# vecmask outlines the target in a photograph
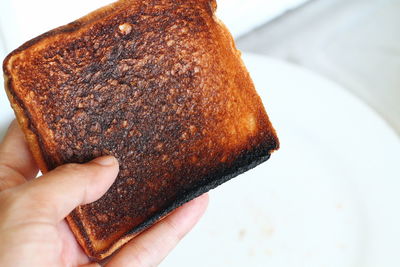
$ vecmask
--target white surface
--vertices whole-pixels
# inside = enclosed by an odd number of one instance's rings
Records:
[[[0,24],[6,43],[6,47],[8,51],[15,49],[23,43],[47,31],[59,26],[66,24],[75,20],[98,8],[115,1],[111,0],[71,0],[65,1],[43,0],[37,0],[33,1],[27,0],[0,0]]]
[[[114,2],[114,0],[71,0],[67,1],[39,0],[32,1],[26,0],[0,0],[0,62],[2,62],[5,55],[25,42],[51,29],[70,22],[98,8],[110,3]],[[274,18],[287,10],[309,0],[282,0],[278,1],[272,0],[217,0],[218,4],[218,15],[232,31],[233,35],[237,37]],[[0,125],[0,138],[4,132],[4,128],[12,118],[13,114],[9,106],[4,90],[0,89],[0,108],[1,112]],[[0,77],[1,84],[3,84],[2,77]]]
[[[210,208],[200,224],[167,259],[162,266],[205,266],[209,267],[230,266],[333,266],[371,267],[376,266],[400,266],[398,242],[400,235],[399,197],[400,180],[399,159],[400,142],[392,130],[374,113],[357,99],[348,94],[343,88],[310,73],[278,61],[274,61],[260,57],[248,56],[245,59],[280,137],[282,148],[265,164],[243,175],[212,192]],[[42,23],[40,27],[25,24],[24,40],[50,28],[69,21],[79,13],[84,14],[91,9],[89,2],[81,1],[79,10],[73,10],[74,15],[65,8],[73,2],[58,1],[57,8],[62,11],[51,15],[48,19],[49,9],[37,14],[38,18],[46,17],[49,21],[28,20],[32,23]],[[0,127],[5,126],[12,115],[1,89]],[[43,0],[38,0],[29,4],[29,9],[41,7]],[[7,16],[0,15],[2,27]]]
[[[14,114],[11,108],[7,97],[3,86],[4,83],[3,78],[2,72],[2,68],[1,68],[0,75],[0,139],[2,138],[6,129],[10,122],[14,117]],[[0,44],[0,63],[2,63],[5,53],[1,46],[1,42]],[[1,33],[0,31],[0,35],[1,37]],[[0,66],[2,66],[2,64],[0,64]]]
[[[220,18],[227,26],[235,37],[238,37],[247,33],[259,26],[275,18],[289,10],[295,8],[310,0],[233,0],[217,0],[218,6],[218,11],[217,13]]]
[[[245,60],[280,137],[281,149],[273,155],[268,162],[212,191],[209,209],[201,222],[166,260],[161,267],[191,266],[196,267],[245,266],[258,267],[272,266],[321,267],[357,267],[400,266],[398,241],[400,237],[400,197],[398,193],[400,186],[400,141],[391,129],[372,111],[342,88],[314,74],[287,64],[261,57],[245,56]]]
[[[7,51],[11,51],[26,41],[38,35],[58,26],[68,23],[100,7],[116,1],[112,0],[71,0],[65,1],[43,0],[0,0],[0,28],[2,28],[6,43]],[[268,21],[278,16],[289,9],[293,8],[309,0],[218,0],[218,14],[231,30],[235,37],[243,34]]]
[[[335,81],[361,98],[381,115],[397,132],[400,137],[400,14],[400,0],[375,0],[371,1],[359,0],[329,0],[327,1],[313,1],[308,5],[240,39],[238,46],[246,51],[290,61],[319,73],[324,76]]]

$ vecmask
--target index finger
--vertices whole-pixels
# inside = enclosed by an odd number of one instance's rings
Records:
[[[170,252],[186,234],[190,231],[199,220],[206,210],[208,203],[208,195],[205,194],[185,204],[174,211],[164,219],[160,221],[152,227],[140,234],[127,244],[108,262],[107,267],[117,267],[122,266],[126,267],[131,266],[140,266],[144,267],[151,266],[158,266],[160,263]]]
[[[57,223],[64,219],[70,212],[78,206],[87,204],[98,200],[110,187],[113,183],[119,171],[119,165],[117,159],[111,156],[105,156],[93,160],[84,164],[67,164],[59,167],[49,172],[41,177],[23,185],[11,190],[11,195],[16,202],[15,208],[24,211],[15,221],[27,221],[31,220],[52,223]]]
[[[36,177],[38,170],[38,168],[29,149],[23,133],[20,129],[15,119],[11,124],[3,140],[0,145],[0,191],[10,188],[25,182],[25,181]]]

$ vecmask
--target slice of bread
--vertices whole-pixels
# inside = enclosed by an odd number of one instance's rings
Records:
[[[179,206],[255,166],[267,160],[279,144],[278,139],[231,36],[227,29],[215,16],[216,3],[212,0],[158,0],[152,1],[122,0],[98,10],[74,22],[46,33],[26,43],[9,55],[4,62],[5,85],[10,101],[40,169],[45,172],[65,163],[77,162],[82,163],[102,155],[114,155],[120,161],[120,174],[111,189],[97,202],[76,208],[67,218],[69,225],[86,253],[93,259],[102,260],[124,244]]]

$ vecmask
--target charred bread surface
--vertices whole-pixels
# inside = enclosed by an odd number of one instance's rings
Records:
[[[278,139],[228,29],[215,16],[216,3],[212,0],[159,0],[151,1],[123,0],[100,9],[74,22],[46,33],[26,43],[6,57],[3,67],[7,94],[40,169],[45,172],[67,163],[83,163],[101,155],[114,155],[120,162],[120,172],[114,185],[101,199],[91,204],[78,207],[68,216],[67,221],[82,247],[91,258],[98,260],[104,259],[143,230],[155,223],[177,207],[267,160],[272,152],[279,147]]]

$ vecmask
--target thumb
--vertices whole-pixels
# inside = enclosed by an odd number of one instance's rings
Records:
[[[20,210],[24,212],[30,219],[34,218],[51,223],[57,223],[62,220],[75,208],[80,205],[88,204],[97,200],[106,192],[113,183],[119,171],[118,162],[114,157],[110,156],[98,158],[86,164],[68,164],[61,166],[39,178],[34,180],[19,187],[15,188]]]

